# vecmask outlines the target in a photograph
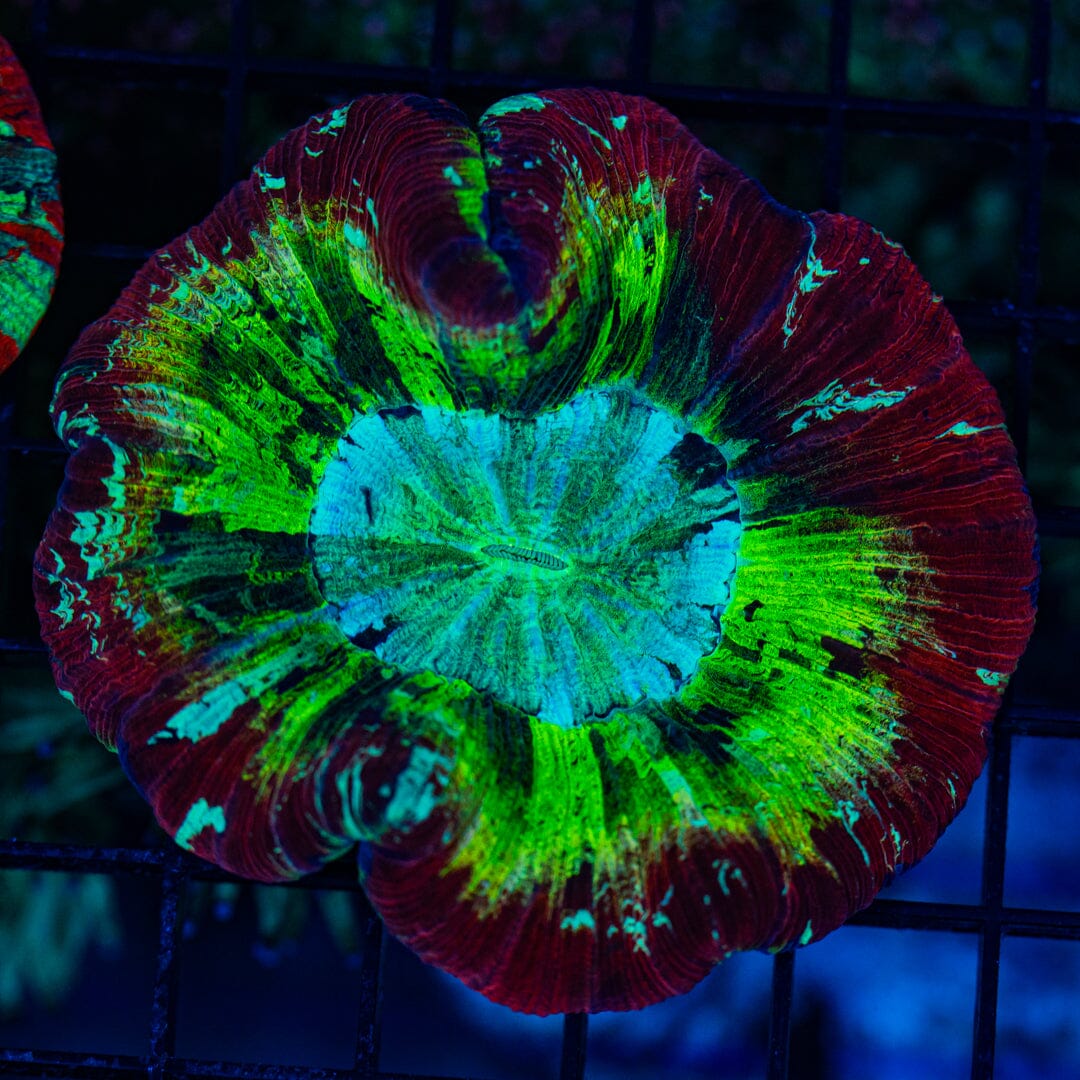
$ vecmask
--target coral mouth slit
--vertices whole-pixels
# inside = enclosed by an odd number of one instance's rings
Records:
[[[568,728],[608,716],[614,708],[672,696],[719,642],[719,616],[729,600],[740,530],[737,500],[721,468],[701,477],[702,438],[687,431],[684,423],[629,389],[584,390],[562,409],[522,420],[474,410],[459,414],[434,407],[366,413],[355,418],[325,469],[309,530],[316,576],[346,635],[408,673],[425,670],[456,679],[540,719]]]
[[[481,549],[483,553],[494,559],[502,559],[525,563],[550,570],[565,570],[569,568],[568,563],[549,552],[516,547],[504,544],[489,544]]]

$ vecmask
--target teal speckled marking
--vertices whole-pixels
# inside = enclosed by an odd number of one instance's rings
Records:
[[[948,429],[937,436],[936,439],[940,439],[949,436],[959,436],[961,437],[974,435],[985,431],[994,430],[1003,426],[1001,425],[991,425],[980,427],[975,427],[965,421],[960,421],[953,425]]]
[[[346,126],[350,106],[347,104],[333,110],[328,118],[323,125],[315,129],[315,134],[326,134],[336,136],[338,132]]]
[[[435,783],[431,780],[437,768],[449,769],[451,762],[426,746],[415,746],[411,752],[409,762],[405,769],[398,775],[393,797],[386,808],[385,817],[390,828],[407,828],[425,820],[435,808],[438,800]]]
[[[194,743],[213,735],[230,719],[235,710],[250,700],[258,698],[280,679],[282,658],[270,653],[269,658],[239,673],[234,677],[213,687],[181,709],[166,722],[165,728],[150,737],[148,744],[177,739],[187,739]]]
[[[628,119],[627,115],[611,116],[611,122],[616,131],[620,131],[624,130]]]
[[[591,135],[602,143],[608,150],[612,150],[612,145],[609,139],[600,132],[583,121],[572,116],[569,118],[582,127]]]
[[[366,234],[360,229],[350,223],[346,222],[343,229],[344,239],[349,243],[362,250],[367,248],[368,244],[368,240]]]
[[[60,576],[56,574],[49,574],[49,580],[60,588],[60,598],[56,606],[51,611],[61,622],[62,627],[68,627],[76,617],[75,604],[87,605],[89,596],[88,592],[82,584]],[[100,616],[94,621],[95,612],[88,611],[84,616],[84,621],[94,628],[100,624]],[[95,639],[91,631],[91,641]]]
[[[564,916],[560,925],[560,929],[567,930],[576,931],[584,929],[595,932],[595,922],[591,913],[586,909],[579,909],[571,915]]]
[[[837,269],[827,269],[815,253],[816,231],[812,223],[807,222],[810,232],[810,242],[804,265],[804,272],[797,282],[786,309],[783,327],[784,339],[783,347],[786,348],[789,341],[797,326],[799,320],[796,314],[796,306],[798,298],[813,291],[822,285],[827,278],[838,273]]]
[[[190,703],[168,720],[164,729],[149,737],[148,745],[172,740],[187,739],[195,743],[216,733],[238,707],[243,705],[247,699],[246,688],[231,680],[211,689],[205,696]]]
[[[379,221],[375,211],[373,198],[369,196],[366,199],[365,205],[368,213],[372,221],[373,228],[376,235],[378,235],[379,229]]]
[[[382,749],[367,748],[366,754],[355,759],[346,767],[340,770],[335,777],[335,783],[340,799],[343,834],[354,839],[373,839],[372,828],[363,821],[364,792],[362,772],[369,758],[381,756]]]
[[[653,188],[651,178],[646,175],[641,181],[635,190],[632,197],[634,202],[640,205],[652,205],[653,201]]]
[[[211,806],[205,798],[199,798],[189,809],[182,824],[175,835],[176,843],[187,850],[192,850],[191,841],[206,828],[211,827],[219,834],[224,832],[226,823],[223,806]]]
[[[803,946],[807,945],[811,940],[813,935],[812,926],[812,922],[808,921],[799,939],[799,944]]]
[[[536,94],[521,94],[506,98],[494,104],[485,111],[485,117],[490,117],[508,115],[526,110],[541,111],[546,107],[547,102]]]
[[[459,187],[463,186],[464,182],[462,178],[455,168],[451,165],[447,165],[443,170],[443,176],[451,182],[455,187]]]
[[[66,563],[54,548],[48,549],[56,562],[56,571],[48,573],[48,581],[60,588],[60,598],[56,606],[51,609],[51,613],[61,621],[62,628],[68,627],[75,617],[74,604],[77,598],[72,589],[71,584],[63,575]],[[85,595],[85,588],[80,586]]]
[[[859,265],[869,265],[871,260],[867,257],[864,256],[859,259]]]
[[[647,927],[645,922],[641,919],[628,916],[623,921],[622,929],[634,942],[634,952],[642,952],[650,956],[650,951],[647,944]]]
[[[841,800],[834,814],[841,819],[845,829],[858,848],[866,865],[870,867],[870,857],[868,851],[855,833],[853,827],[858,821],[861,815],[851,800]]]
[[[998,687],[1004,682],[1007,677],[1003,674],[984,668],[976,668],[976,674],[981,681],[986,685],[994,687]]]
[[[265,190],[280,190],[284,189],[286,185],[286,181],[284,177],[277,177],[271,175],[261,168],[256,168],[255,173],[260,179]]]
[[[873,228],[872,231],[885,246],[894,250],[903,250],[900,242],[893,240],[888,237],[877,228]]]
[[[895,858],[897,862],[901,861],[902,851],[903,853],[904,840],[898,829],[894,825],[890,827],[890,835],[893,841]]]
[[[717,881],[724,895],[729,897],[731,893],[729,878],[733,881],[737,881],[741,884],[745,884],[741,868],[732,868],[730,860],[714,861],[713,868],[718,870]],[[709,903],[711,898],[706,897],[704,902]]]
[[[903,401],[915,386],[907,386],[900,390],[884,391],[872,377],[856,387],[857,392],[844,388],[839,380],[833,380],[819,393],[799,403],[798,407],[807,409],[791,424],[791,433],[795,434],[806,429],[813,420],[828,421],[843,413],[868,411],[873,409],[889,407]]]

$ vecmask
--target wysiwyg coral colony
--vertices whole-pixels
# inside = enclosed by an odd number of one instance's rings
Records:
[[[449,103],[408,96],[369,96],[316,117],[283,139],[203,222],[154,255],[106,316],[83,332],[60,374],[52,415],[72,458],[36,562],[37,605],[57,678],[184,848],[244,876],[270,882],[308,873],[358,843],[363,887],[392,932],[426,958],[497,1001],[534,1013],[637,1008],[690,988],[733,949],[781,949],[822,938],[928,850],[964,802],[984,760],[986,730],[1033,625],[1034,520],[995,395],[967,357],[952,319],[896,243],[848,216],[788,211],[649,101],[593,90],[510,97],[487,110],[475,132]]]
[[[63,243],[63,223],[55,154],[27,77],[7,41],[0,36],[0,373],[10,366],[24,348],[49,303],[57,275]]]

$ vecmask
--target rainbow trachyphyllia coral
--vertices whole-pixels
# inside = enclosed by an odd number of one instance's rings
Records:
[[[63,244],[63,217],[59,194],[56,158],[35,97],[23,69],[7,41],[0,36],[0,374],[20,355],[48,306],[56,280]]]
[[[453,106],[417,97],[369,96],[313,119],[278,144],[204,221],[151,258],[107,316],[85,331],[61,372],[53,408],[57,430],[72,452],[65,485],[37,556],[37,604],[59,687],[79,705],[180,845],[239,874],[271,882],[307,873],[359,843],[363,886],[390,929],[419,953],[497,1001],[534,1013],[637,1008],[690,988],[732,950],[788,948],[826,935],[928,850],[962,805],[984,759],[987,728],[1033,625],[1034,520],[996,398],[965,352],[953,321],[899,247],[857,220],[785,210],[651,102],[598,91],[555,91],[498,102],[473,131]]]

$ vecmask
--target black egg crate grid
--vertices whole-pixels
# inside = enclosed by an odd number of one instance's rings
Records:
[[[846,136],[852,131],[986,138],[1009,142],[1020,156],[1022,212],[1016,296],[1002,303],[949,302],[963,331],[991,330],[1013,341],[1014,410],[1009,423],[1023,466],[1026,461],[1035,350],[1038,342],[1080,339],[1080,309],[1040,307],[1036,301],[1045,160],[1050,145],[1080,144],[1080,114],[1047,108],[1051,0],[1030,3],[1028,102],[1023,108],[850,97],[847,76],[852,24],[852,0],[831,2],[827,92],[789,93],[656,83],[649,79],[655,18],[653,0],[635,0],[625,79],[588,81],[656,99],[682,118],[700,116],[778,125],[795,123],[824,133],[823,206],[839,207]],[[259,90],[324,92],[329,100],[345,100],[367,91],[412,90],[481,105],[522,90],[567,83],[568,79],[512,79],[502,74],[452,69],[455,0],[436,0],[429,66],[416,68],[266,59],[248,54],[255,0],[231,0],[228,52],[213,57],[67,47],[54,41],[56,22],[64,17],[48,0],[35,0],[30,42],[19,44],[33,82],[48,108],[50,79],[63,76],[177,90],[194,87],[219,93],[224,103],[224,134],[219,180],[223,192],[248,166],[239,159],[247,93]],[[381,923],[367,910],[359,981],[362,988],[353,1067],[340,1069],[183,1059],[174,1054],[180,898],[189,880],[229,881],[229,876],[174,848],[94,848],[0,840],[0,868],[133,875],[157,879],[162,894],[148,1050],[141,1056],[71,1054],[42,1048],[0,1048],[0,1075],[95,1078],[292,1077],[319,1080],[403,1076],[379,1071]],[[994,728],[990,756],[980,904],[968,905],[880,899],[850,922],[864,926],[961,932],[978,935],[978,960],[971,1065],[973,1079],[993,1076],[1000,950],[1003,935],[1080,941],[1080,912],[1007,908],[1003,904],[1006,824],[1012,743],[1018,737],[1080,738],[1080,706],[1023,706],[1009,693]],[[59,445],[15,438],[12,383],[0,378],[0,566],[5,516],[15,514],[10,476],[20,464],[63,454]],[[774,957],[767,1070],[769,1080],[788,1077],[795,953]],[[586,1078],[587,1016],[564,1017],[560,1074],[562,1080]],[[1037,505],[1040,536],[1080,540],[1080,507]],[[0,671],[43,662],[40,642],[0,636]],[[340,864],[288,888],[357,889],[353,872]],[[71,247],[83,257],[105,263],[144,257],[149,251],[76,243]]]

